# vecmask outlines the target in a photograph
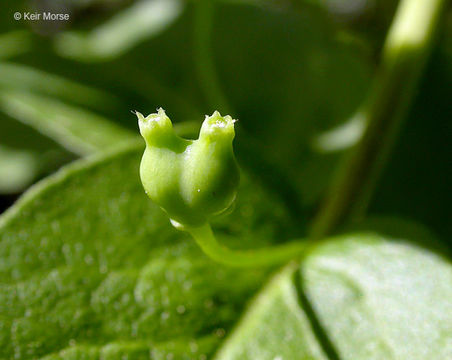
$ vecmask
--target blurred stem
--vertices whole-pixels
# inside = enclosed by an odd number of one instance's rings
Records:
[[[441,11],[446,4],[446,0],[401,0],[385,42],[380,66],[376,74],[371,91],[361,110],[367,125],[365,132],[360,142],[345,161],[331,187],[325,202],[314,221],[310,234],[315,238],[325,236],[347,221],[360,216],[365,212],[374,190],[404,117],[408,111],[416,89],[418,81],[432,47],[435,32],[440,22]]]
[[[217,74],[215,70],[211,47],[211,38],[213,22],[214,4],[214,0],[197,0],[195,6],[194,29],[194,40],[195,64],[197,73],[202,89],[207,100],[211,111],[218,110],[225,113],[230,113],[231,109],[228,104],[227,98],[222,91]]]

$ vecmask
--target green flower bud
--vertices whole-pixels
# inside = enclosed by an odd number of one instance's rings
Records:
[[[174,226],[179,227],[196,227],[205,224],[211,217],[224,212],[233,204],[239,182],[239,170],[233,153],[232,142],[235,134],[234,129],[234,120],[229,116],[222,117],[218,112],[206,118],[201,127],[199,138],[195,140],[186,140],[179,137],[174,132],[171,121],[166,115],[163,109],[159,109],[157,113],[145,117],[137,112],[141,134],[146,142],[146,148],[140,165],[140,177],[145,190],[150,199],[157,204],[167,212]]]

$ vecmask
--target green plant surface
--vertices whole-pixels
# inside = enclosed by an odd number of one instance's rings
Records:
[[[372,232],[358,232],[335,238],[311,252],[299,269],[289,268],[274,278],[252,303],[247,313],[219,353],[216,359],[351,359],[449,359],[452,355],[452,268],[450,260],[441,255],[411,243],[409,238],[382,236]],[[317,338],[322,350],[313,340]]]
[[[228,112],[240,119],[236,144],[238,160],[247,159],[243,143],[253,140],[262,147],[258,149],[265,160],[278,165],[284,175],[296,190],[297,199],[305,208],[318,202],[330,179],[339,155],[358,141],[359,135],[343,148],[327,153],[311,145],[316,138],[332,128],[347,122],[363,99],[369,86],[372,72],[371,60],[361,51],[345,45],[337,40],[335,27],[323,13],[303,8],[288,12],[270,11],[266,8],[241,4],[227,5],[219,3],[213,15],[215,23],[211,33],[212,52],[221,86],[233,110],[219,108],[221,102],[207,103],[207,110],[212,111]],[[249,161],[249,166],[253,167],[253,161]]]
[[[110,106],[119,100],[103,91],[98,90],[92,87],[81,84],[56,75],[27,66],[11,62],[0,62],[0,88],[3,90],[9,90],[13,89],[17,91],[29,92],[34,94],[50,96],[69,102],[100,110],[104,110]],[[0,37],[0,48],[5,46]]]
[[[119,56],[132,48],[138,43],[146,39],[157,35],[172,23],[180,14],[183,7],[183,1],[179,0],[150,0],[146,1],[140,1],[134,4],[124,11],[87,33],[67,32],[61,34],[56,38],[55,47],[57,51],[63,56],[87,62],[96,61],[106,61]]]
[[[369,212],[375,214],[388,213],[389,208],[391,214],[405,214],[431,228],[443,239],[452,245],[452,223],[450,213],[449,200],[450,186],[452,182],[452,164],[450,160],[450,134],[452,130],[452,123],[446,120],[452,118],[452,108],[450,104],[450,96],[445,92],[443,97],[433,93],[438,89],[449,89],[452,82],[452,72],[442,71],[448,64],[452,64],[452,58],[448,59],[444,51],[447,35],[443,34],[442,48],[434,52],[426,73],[419,89],[417,100],[412,109],[407,120],[407,125],[397,143],[379,184]]]
[[[85,106],[100,110],[116,102],[116,98],[103,92],[67,79],[23,65],[2,61],[0,65],[0,110],[2,114],[0,122],[0,194],[18,194],[39,178],[53,171],[63,164],[75,158],[71,151],[80,156],[113,145],[132,136],[125,130],[83,108]],[[7,59],[31,51],[32,35],[25,31],[12,31],[0,36],[0,59]],[[109,132],[110,136],[100,139],[97,135],[101,130]],[[62,100],[78,105],[60,104]],[[87,120],[82,124],[78,123],[81,117]],[[19,120],[30,126],[19,124],[14,120]],[[56,142],[43,135],[47,135]]]
[[[73,160],[75,156],[59,146],[56,142],[41,134],[35,130],[17,121],[6,116],[0,116],[0,193],[18,193],[22,191],[32,183],[41,177],[47,175],[66,162]],[[15,134],[18,136],[11,136]]]
[[[292,359],[300,354],[312,359],[326,359],[325,354],[337,353],[344,359],[370,359],[386,354],[388,359],[400,358],[414,350],[412,358],[444,359],[451,354],[452,270],[449,261],[423,248],[407,243],[401,235],[393,239],[375,234],[360,233],[342,236],[314,249],[304,262],[299,273],[291,267],[276,276],[246,308],[247,303],[269,276],[269,269],[238,270],[220,265],[207,258],[189,237],[171,226],[166,215],[145,197],[138,176],[139,163],[143,148],[141,143],[70,165],[34,187],[0,219],[0,358],[41,359],[166,359],[210,359],[219,348],[218,359]],[[234,213],[215,221],[215,228],[222,242],[236,248],[257,247],[288,236],[287,209],[247,176],[244,175]]]
[[[127,130],[109,121],[101,116],[79,107],[75,107],[57,100],[50,98],[44,96],[15,91],[0,91],[0,109],[10,116],[30,125],[43,133],[47,133],[62,145],[72,152],[85,155],[98,151],[103,151],[113,146],[119,146],[121,142],[134,139],[136,136]]]
[[[1,34],[0,37],[0,58],[1,60],[10,58],[27,52],[31,47],[31,37],[29,33],[20,29],[19,31],[13,31]]]
[[[73,94],[72,100],[89,102],[82,93],[89,97],[93,101],[109,98],[90,88],[50,76],[50,82],[44,82],[45,74],[10,65],[0,67],[0,75],[4,71],[12,70],[7,77],[3,78],[3,83],[16,82],[22,83],[22,88],[11,90],[4,84],[0,84],[0,111],[2,112],[0,124],[0,139],[1,143],[0,160],[0,193],[18,193],[22,191],[40,177],[49,173],[78,156],[85,156],[98,151],[105,151],[109,148],[115,147],[124,142],[133,141],[137,136],[120,126],[100,115],[80,106],[63,102],[62,98],[69,98],[69,92],[63,91],[59,92],[58,88],[64,88]],[[55,85],[54,89],[50,91],[42,89],[43,82],[51,86]],[[54,94],[57,98],[39,94],[40,90]],[[27,77],[28,81],[22,81],[21,76]]]
[[[450,252],[441,245],[451,246],[449,138],[452,16],[446,0],[357,1],[175,0],[76,0],[65,3],[72,19],[58,28],[11,20],[14,11],[34,10],[32,1],[4,1],[0,3],[0,192],[17,194],[1,197],[6,207],[22,189],[78,156],[86,156],[32,187],[0,219],[0,360],[81,360],[86,359],[239,360],[452,360],[452,268]],[[138,175],[143,149],[130,110],[151,111],[161,106],[183,122],[174,124],[174,132],[196,138],[200,117],[217,109],[238,119],[234,148],[242,174],[235,207],[200,230],[195,240],[171,226],[167,215],[146,197]],[[301,261],[292,261],[292,249],[278,261],[278,249],[291,249],[289,239],[307,237],[309,247],[297,239],[294,249],[303,246]],[[399,127],[402,131],[385,168],[384,164]],[[432,48],[433,54],[421,78],[422,68]],[[264,262],[252,257],[264,250]],[[268,258],[284,267],[269,266]],[[400,126],[406,112],[407,125]]]
[[[144,340],[151,349],[165,347],[162,343],[173,341],[197,350],[197,340],[212,337],[218,342],[240,313],[245,302],[259,286],[268,270],[252,270],[242,273],[216,264],[203,255],[194,242],[171,226],[166,215],[146,198],[139,181],[138,170],[142,149],[141,144],[104,158],[72,165],[34,188],[16,205],[3,215],[1,222],[0,263],[1,294],[0,307],[1,339],[0,358],[34,359],[55,353],[67,348],[68,359],[78,351],[87,356],[115,348],[140,348]],[[281,205],[263,196],[264,192],[248,182],[231,220],[218,222],[229,244],[229,237],[238,238],[242,246],[253,246],[262,231],[270,239],[284,236],[278,235],[278,228],[284,224],[287,213]],[[197,359],[202,353],[195,351]]]

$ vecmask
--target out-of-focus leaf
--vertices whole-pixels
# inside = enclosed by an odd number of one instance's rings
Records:
[[[324,7],[328,10],[337,15],[342,16],[348,16],[346,17],[356,16],[362,13],[365,9],[373,4],[376,0],[304,0],[307,4],[312,4]]]
[[[61,77],[31,67],[18,64],[2,62],[0,65],[0,89],[12,90],[10,89],[27,91],[34,93],[53,96],[66,101],[99,109],[104,109],[118,101],[116,98],[106,93]]]
[[[71,165],[35,187],[0,218],[0,358],[36,359],[49,355],[48,359],[141,358],[145,356],[160,359],[206,359],[229,331],[250,296],[267,276],[268,270],[260,269],[238,270],[218,265],[205,256],[187,234],[175,230],[164,213],[145,196],[137,173],[143,147],[141,143],[109,155]],[[259,246],[282,236],[278,229],[286,222],[287,212],[280,202],[269,197],[261,187],[244,175],[235,211],[228,217],[218,220],[216,226],[222,242],[244,247]],[[238,239],[231,242],[230,234]]]
[[[31,49],[31,34],[25,31],[18,30],[6,33],[0,34],[0,59],[5,59],[9,58],[25,53]]]
[[[321,153],[336,152],[355,146],[361,138],[365,128],[365,119],[362,113],[359,112],[343,124],[341,124],[335,128],[331,129],[319,134],[312,139],[311,143],[314,151]]]
[[[0,193],[12,193],[19,192],[32,182],[37,175],[37,169],[38,161],[36,157],[36,154],[22,150],[16,150],[8,148],[0,144]]]
[[[35,130],[8,117],[2,116],[0,119],[0,194],[19,193],[38,178],[46,175],[66,162],[73,160],[74,156],[59,146],[58,144],[44,136]]]
[[[98,148],[85,146],[77,146],[73,142],[88,143],[92,141],[98,141],[99,146],[107,146],[109,141],[118,141],[120,133],[114,125],[104,127],[105,142],[93,137],[93,133],[103,130],[99,125],[100,117],[95,117],[89,112],[81,110],[77,111],[75,107],[63,105],[58,101],[38,95],[29,95],[28,92],[49,95],[75,103],[86,105],[95,108],[103,108],[115,103],[115,98],[104,93],[83,85],[25,66],[2,62],[0,66],[0,92],[3,96],[1,110],[16,119],[20,120],[47,135],[58,140],[66,148],[78,154],[85,154]],[[64,163],[75,158],[55,143],[46,139],[40,134],[25,126],[17,124],[10,118],[3,117],[0,126],[0,147],[0,193],[18,193],[28,186],[39,177],[45,175]],[[112,129],[118,133],[118,137],[112,136]],[[77,125],[86,131],[82,132],[76,130]],[[124,131],[126,139],[128,134]],[[103,124],[107,121],[102,119]]]
[[[0,91],[0,109],[11,117],[21,121],[35,128],[61,144],[65,148],[70,150],[77,154],[84,155],[89,154],[93,152],[105,150],[110,147],[117,146],[121,143],[135,138],[136,135],[106,119],[94,113],[64,103],[45,96],[37,95],[32,95],[24,92],[12,91]]]
[[[72,58],[81,61],[101,61],[110,60],[128,51],[138,43],[150,37],[157,35],[174,21],[181,12],[183,5],[182,0],[143,0],[134,4],[128,9],[121,12],[105,23],[100,25],[89,33],[67,32],[60,34],[56,39],[55,46],[57,51],[63,56]]]
[[[337,238],[316,248],[306,259],[300,269],[294,273],[288,270],[274,279],[251,305],[247,313],[215,359],[219,360],[244,359],[329,359],[358,360],[381,359],[444,360],[452,357],[452,268],[451,261],[438,254],[409,243],[403,238],[389,238],[370,233],[358,233]]]

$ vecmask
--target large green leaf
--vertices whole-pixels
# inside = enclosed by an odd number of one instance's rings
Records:
[[[128,354],[130,359],[141,358],[152,350],[156,354],[173,354],[174,358],[202,358],[204,353],[210,353],[239,315],[246,300],[259,286],[266,275],[266,270],[238,271],[217,265],[204,256],[188,236],[172,228],[166,215],[146,198],[138,178],[138,166],[142,150],[141,144],[106,157],[73,165],[33,188],[16,205],[2,216],[0,227],[0,358],[36,359],[48,355],[52,358],[121,358],[121,354]],[[217,222],[216,228],[226,236],[222,241],[238,237],[242,246],[252,246],[271,238],[286,237],[279,229],[287,226],[287,213],[277,201],[270,200],[257,185],[245,180],[236,210],[229,218]],[[262,232],[267,238],[258,242]]]
[[[339,237],[315,248],[297,272],[295,263],[287,267],[264,288],[230,335],[248,300],[267,280],[268,270],[260,269],[236,270],[215,264],[204,255],[187,235],[172,228],[166,215],[146,198],[138,178],[138,166],[143,146],[137,144],[118,150],[114,153],[72,165],[33,188],[0,219],[0,358],[37,359],[205,359],[209,358],[228,359],[447,359],[452,353],[452,267],[446,258],[407,242],[403,235],[392,239],[371,233],[360,233]],[[292,235],[287,210],[248,177],[244,175],[235,212],[214,223],[220,240],[233,247],[255,247]]]
[[[300,269],[288,268],[270,283],[252,304],[248,312],[216,358],[220,360],[233,359],[325,359],[362,360],[377,359],[443,360],[452,358],[452,267],[449,260],[440,255],[408,242],[405,238],[390,238],[371,233],[358,233],[333,239],[317,248],[305,259]]]

